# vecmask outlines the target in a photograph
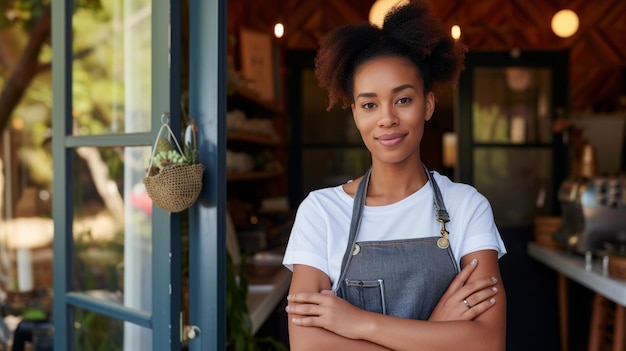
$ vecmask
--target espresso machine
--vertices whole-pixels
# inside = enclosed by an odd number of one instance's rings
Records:
[[[585,224],[581,201],[582,195],[585,191],[587,185],[588,179],[584,177],[570,177],[563,182],[560,187],[558,193],[558,199],[560,204],[562,216],[562,225],[559,230],[552,234],[553,239],[564,247],[569,251],[575,251],[579,240],[583,235]]]
[[[582,211],[584,218],[584,230],[577,244],[577,251],[582,252],[590,251],[594,253],[607,249],[609,245],[615,250],[626,251],[626,177],[622,176],[620,177],[594,177],[588,182],[585,190],[582,195],[581,201]]]
[[[620,250],[626,250],[626,177],[622,176],[609,177],[574,178],[564,181],[559,190],[559,200],[561,205],[563,220],[563,227],[552,235],[554,239],[565,246],[569,250],[580,253],[605,251],[609,247]]]

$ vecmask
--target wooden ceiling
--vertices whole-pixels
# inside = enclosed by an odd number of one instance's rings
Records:
[[[570,74],[569,90],[570,110],[575,113],[585,111],[610,112],[618,106],[620,96],[626,96],[626,15],[626,0],[542,0],[538,1],[518,0],[450,0],[446,1],[432,1],[435,12],[448,27],[457,22],[462,28],[462,39],[471,51],[498,51],[515,49],[526,50],[570,50]],[[270,32],[276,20],[281,17],[286,29],[281,45],[284,50],[315,50],[320,37],[330,29],[343,24],[366,21],[373,0],[229,0],[229,33],[234,35],[241,26]],[[573,9],[580,17],[580,27],[577,33],[569,38],[559,38],[550,30],[551,15],[564,8]]]

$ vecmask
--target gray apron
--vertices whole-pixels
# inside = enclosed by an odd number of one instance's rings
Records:
[[[362,309],[373,312],[405,318],[424,320],[428,319],[434,308],[458,271],[452,252],[449,246],[448,235],[445,225],[449,220],[440,191],[430,172],[423,166],[433,189],[436,220],[442,224],[441,235],[423,238],[381,241],[370,241],[360,242],[356,240],[366,196],[367,188],[371,172],[370,168],[359,185],[355,195],[348,244],[342,263],[341,273],[335,294]]]

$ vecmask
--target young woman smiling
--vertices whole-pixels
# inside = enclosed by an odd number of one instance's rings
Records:
[[[416,1],[389,12],[381,29],[368,24],[350,25],[333,30],[322,41],[316,60],[316,77],[329,94],[329,107],[340,101],[351,109],[355,124],[372,158],[371,168],[365,175],[345,184],[311,192],[299,207],[283,263],[293,271],[288,303],[290,344],[292,350],[505,350],[506,300],[497,261],[506,251],[493,219],[492,211],[487,199],[469,185],[455,183],[439,173],[428,170],[421,160],[424,124],[431,119],[435,108],[434,83],[455,83],[461,69],[465,50],[461,44],[453,40],[435,19],[426,3]]]

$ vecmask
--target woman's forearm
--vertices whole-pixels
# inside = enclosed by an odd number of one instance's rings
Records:
[[[290,350],[295,351],[317,351],[322,350],[363,351],[388,351],[389,349],[365,340],[358,340],[346,338],[319,327],[304,327],[296,326],[290,323],[289,327],[290,345]]]
[[[289,314],[290,338],[298,351],[313,347],[318,350],[325,348],[347,350],[379,350],[384,348],[394,350],[477,350],[500,351],[505,349],[506,321],[506,296],[499,274],[495,252],[485,250],[464,257],[463,266],[468,267],[461,272],[440,300],[434,312],[437,316],[429,321],[421,321],[388,316],[359,309],[328,291],[323,289],[321,293],[292,291],[288,297],[289,304],[286,309]],[[482,263],[474,266],[467,264],[475,258]],[[471,307],[466,304],[464,299],[470,300]]]
[[[360,335],[362,339],[349,339],[319,327],[302,327],[290,325],[290,349],[294,351],[326,350],[359,351],[377,351],[381,350],[412,351],[462,350],[467,351],[477,350],[486,351],[500,351],[505,350],[505,343],[504,332],[492,332],[487,325],[478,321],[463,321],[441,322],[411,320],[393,317],[372,313],[372,318],[368,317],[363,319],[363,327]]]
[[[496,325],[492,322],[486,322],[479,319],[466,321],[453,321],[439,322],[411,320],[377,314],[371,313],[362,320],[359,337],[370,342],[398,351],[407,350],[411,351],[422,350],[434,351],[441,350],[461,350],[468,351],[477,350],[500,351],[505,350],[505,325]]]

